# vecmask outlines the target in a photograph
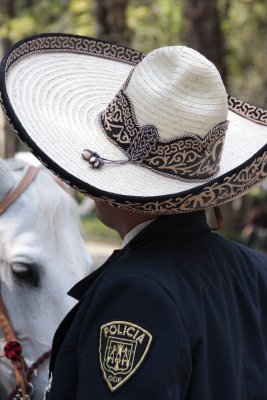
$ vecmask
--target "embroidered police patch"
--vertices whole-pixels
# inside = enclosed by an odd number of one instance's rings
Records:
[[[100,344],[99,348],[100,364],[104,379],[109,389],[113,392],[125,383],[137,370],[145,359],[152,342],[152,335],[141,327],[130,322],[120,321],[113,321],[101,326],[100,333]]]

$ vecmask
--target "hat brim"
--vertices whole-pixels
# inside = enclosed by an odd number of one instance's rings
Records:
[[[62,34],[45,34],[28,38],[14,45],[2,62],[0,71],[2,102],[6,113],[19,137],[40,160],[44,164],[62,179],[83,193],[100,199],[112,205],[126,208],[139,212],[158,214],[189,212],[215,206],[226,202],[245,193],[266,178],[267,170],[267,112],[229,96],[229,127],[227,133],[219,171],[210,181],[187,182],[161,175],[134,163],[128,163],[121,165],[108,165],[98,169],[92,169],[83,159],[81,155],[84,148],[88,147],[97,152],[104,158],[118,160],[126,158],[123,152],[108,140],[98,124],[98,116],[107,106],[127,78],[132,68],[142,60],[144,54],[125,47],[81,36]]]

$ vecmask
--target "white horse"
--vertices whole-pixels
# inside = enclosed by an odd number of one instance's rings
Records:
[[[43,354],[50,349],[54,332],[61,320],[76,302],[65,294],[76,282],[91,272],[92,266],[92,260],[86,249],[81,233],[76,203],[71,197],[56,181],[48,171],[41,169],[32,182],[16,201],[0,215],[0,273],[1,291],[18,339],[22,343],[24,357],[29,367]],[[20,180],[28,166],[24,161],[14,160],[4,161],[0,159],[0,202],[14,187]],[[0,358],[0,400],[6,399],[16,385],[13,371],[10,362],[4,358]],[[33,399],[40,400],[42,398],[48,375],[48,360],[37,370],[37,376],[32,379],[35,390]],[[0,326],[0,342],[3,342],[3,333]],[[0,343],[0,356],[3,351]]]

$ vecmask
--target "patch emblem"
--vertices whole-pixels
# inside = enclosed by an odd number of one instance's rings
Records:
[[[116,390],[126,382],[137,370],[145,359],[152,342],[152,335],[141,327],[130,322],[120,321],[113,321],[101,326],[100,333],[100,343],[99,348],[100,364],[104,379],[108,387],[112,392]]]

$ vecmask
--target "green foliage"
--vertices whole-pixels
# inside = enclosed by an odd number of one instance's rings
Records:
[[[263,106],[267,104],[267,72],[264,59],[266,54],[267,40],[266,7],[266,0],[218,0],[221,19],[221,27],[225,36],[226,50],[225,58],[228,71],[228,91],[232,94],[254,104]],[[95,36],[94,5],[95,0],[9,0],[10,16],[0,13],[0,38],[6,38],[13,42],[32,34],[43,32],[70,32],[78,34],[91,36]],[[131,46],[145,52],[161,46],[178,44],[182,44],[183,18],[183,7],[186,0],[129,0],[127,14],[128,24],[133,34]],[[4,2],[0,0],[0,5],[3,9]]]
[[[233,230],[231,231],[222,230],[218,233],[225,237],[233,241],[243,244],[243,240],[240,231]]]
[[[20,0],[9,0],[14,4],[15,15],[9,17],[1,13],[0,16],[0,37],[9,39],[12,43],[26,36],[38,33],[47,32],[67,32],[91,36],[94,34],[93,11],[93,1],[89,0],[41,0],[28,2],[24,2]]]
[[[24,15],[22,16],[13,18],[9,20],[5,20],[3,21],[1,17],[0,36],[3,38],[7,38],[12,42],[14,42],[20,39],[25,36],[28,36],[37,31],[37,24],[35,20],[32,16],[28,15]]]
[[[121,244],[121,240],[117,232],[111,229],[107,228],[104,224],[99,221],[94,212],[87,216],[82,218],[82,226],[85,238],[85,240],[89,240],[100,241],[108,243]]]
[[[267,204],[267,192],[265,187],[264,191],[261,187],[254,189],[247,194],[246,197],[246,206],[249,207],[254,203],[256,202],[262,204]]]
[[[81,218],[82,229],[84,236],[85,240],[101,241],[108,243],[120,244],[121,240],[117,232],[105,226],[97,217],[94,210],[87,215]],[[84,201],[85,197],[84,195],[77,191],[75,191],[74,196],[76,203],[80,204]]]
[[[226,53],[226,61],[228,68],[228,80],[229,92],[238,97],[253,104],[260,106],[267,106],[267,76],[266,65],[267,35],[266,10],[266,0],[232,0],[228,12],[228,16],[222,19],[222,26],[225,36],[227,52]],[[225,4],[225,0],[220,3],[222,8]]]
[[[144,52],[148,52],[155,48],[168,45],[174,45],[180,42],[182,12],[182,1],[166,0],[158,0],[154,1],[148,0],[143,1],[137,0],[133,0],[129,2],[128,13],[128,23],[134,34],[132,46]]]

